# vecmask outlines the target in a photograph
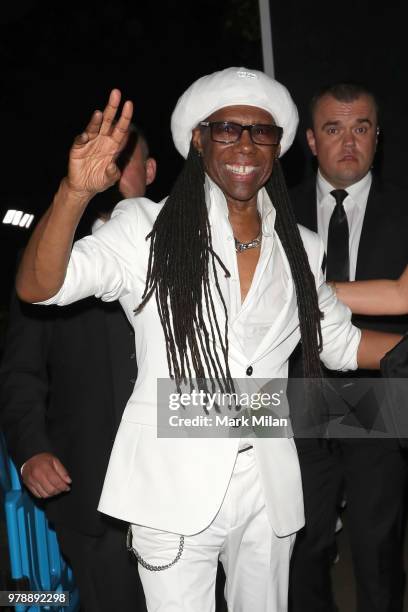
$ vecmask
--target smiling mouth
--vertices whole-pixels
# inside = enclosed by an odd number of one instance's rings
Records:
[[[234,165],[226,164],[226,168],[233,173],[242,176],[248,175],[254,172],[255,170],[255,166],[243,165]]]

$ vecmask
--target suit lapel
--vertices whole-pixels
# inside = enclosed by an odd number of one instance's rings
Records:
[[[231,351],[235,351],[241,356],[252,361],[259,360],[267,352],[271,351],[282,339],[282,333],[286,336],[288,323],[293,317],[297,325],[297,303],[292,281],[291,273],[289,264],[280,241],[275,233],[274,239],[276,243],[277,250],[282,261],[283,271],[280,264],[276,272],[277,278],[273,282],[279,289],[283,302],[282,308],[265,335],[262,341],[255,351],[253,355],[247,355],[241,339],[236,332],[234,324],[244,311],[235,312],[231,307],[231,296],[228,286],[228,281],[218,270],[218,280],[227,306],[229,329],[229,343]],[[274,257],[271,253],[263,262],[259,262],[260,268],[256,270],[248,299],[252,301],[244,307],[250,307],[254,297],[254,291],[262,278],[264,270],[268,266],[274,268]],[[210,274],[212,289],[212,293],[216,310],[216,314],[221,330],[223,329],[224,309],[216,288],[212,270]],[[206,321],[209,326],[207,313],[205,315]]]
[[[384,215],[384,204],[382,196],[382,192],[377,179],[373,177],[373,179],[368,198],[361,233],[358,250],[356,272],[356,279],[365,278],[368,272],[373,269],[373,256],[374,244],[376,243],[375,236],[379,234],[383,225],[382,218]]]
[[[252,356],[249,356],[254,363],[260,360],[268,353],[274,350],[282,341],[282,334],[285,339],[288,335],[288,331],[292,326],[292,320],[294,320],[294,326],[298,325],[296,296],[292,279],[289,263],[280,241],[276,233],[275,234],[276,245],[282,262],[283,270],[281,270],[279,264],[278,277],[273,282],[274,286],[279,288],[279,290],[284,297],[284,303],[277,316]]]

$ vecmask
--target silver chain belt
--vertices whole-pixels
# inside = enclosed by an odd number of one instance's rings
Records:
[[[136,558],[139,563],[146,569],[150,571],[160,571],[165,570],[169,568],[175,564],[180,558],[182,554],[184,547],[184,536],[181,534],[180,538],[178,551],[175,557],[170,563],[163,565],[153,565],[148,563],[142,558],[140,554],[132,545],[132,541],[133,537],[132,532],[132,527],[133,526],[129,525],[126,537],[126,547],[128,551],[132,551]]]

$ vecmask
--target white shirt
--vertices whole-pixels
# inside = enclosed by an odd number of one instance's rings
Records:
[[[139,304],[144,291],[150,243],[145,239],[163,205],[140,198],[121,202],[115,209],[110,220],[94,233],[74,245],[63,288],[48,303],[66,304],[90,295],[95,295],[107,301],[119,299],[135,331],[138,376],[134,390],[123,415],[113,448],[99,508],[102,512],[130,522],[176,533],[192,534],[200,531],[210,524],[221,506],[235,462],[239,443],[239,438],[185,438],[157,437],[157,379],[169,377],[165,341],[154,296],[136,316],[133,309]],[[256,383],[254,379],[286,378],[288,358],[300,340],[296,295],[289,265],[281,243],[274,229],[275,211],[264,189],[259,192],[258,203],[264,236],[260,257],[250,289],[242,306],[235,248],[225,197],[218,187],[207,177],[205,189],[214,249],[230,272],[232,277],[227,278],[217,263],[218,279],[228,315],[229,364],[232,377]],[[292,437],[252,439],[265,496],[267,510],[274,533],[282,536],[296,532],[304,523],[301,479],[296,450]],[[312,232],[300,227],[301,234],[317,286],[320,308],[324,314],[322,325],[324,346],[321,357],[327,367],[334,369],[355,369],[360,331],[351,325],[349,309],[338,301],[321,277],[321,266],[324,250],[320,239]],[[217,294],[210,269],[210,279],[218,323],[223,330],[225,322],[224,308]],[[246,373],[249,364],[253,367],[252,377]]]
[[[349,259],[350,265],[349,278],[352,282],[355,279],[358,251],[363,222],[370,188],[372,181],[372,176],[369,171],[361,180],[347,188],[348,195],[345,199],[343,203],[347,218],[349,227]],[[317,176],[316,190],[317,200],[317,215],[318,233],[322,239],[327,253],[328,230],[330,219],[336,203],[334,198],[330,193],[334,188],[318,171]]]
[[[247,359],[248,366],[251,365],[251,358],[264,337],[266,332],[280,313],[284,300],[284,295],[274,291],[274,287],[279,286],[279,280],[284,271],[281,253],[274,239],[274,226],[276,214],[264,189],[259,195],[258,202],[258,209],[262,223],[262,239],[260,256],[250,289],[242,304],[238,267],[237,256],[234,245],[234,237],[228,217],[228,211],[226,204],[220,221],[216,210],[211,210],[210,217],[215,219],[212,225],[212,236],[221,246],[221,252],[217,252],[231,274],[229,281],[229,324],[239,338],[243,353]],[[219,190],[214,183],[208,182],[209,197],[214,198]],[[270,299],[273,294],[275,299]]]

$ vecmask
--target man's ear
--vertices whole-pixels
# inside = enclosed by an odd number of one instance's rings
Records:
[[[379,126],[377,126],[376,129],[376,147],[375,147],[377,150],[379,135],[380,135],[380,131],[381,131]]]
[[[192,142],[194,147],[201,156],[202,153],[202,144],[201,133],[202,135],[201,129],[198,127],[193,129],[192,134]]]
[[[146,160],[145,164],[146,174],[146,185],[150,185],[154,180],[156,176],[157,167],[157,163],[155,159],[151,157],[150,157]]]
[[[316,145],[314,133],[312,129],[308,128],[306,132],[306,136],[307,142],[311,151],[315,157],[317,154],[316,149]]]
[[[281,145],[279,144],[276,150],[275,155],[275,159],[278,159],[280,155],[281,149]]]

